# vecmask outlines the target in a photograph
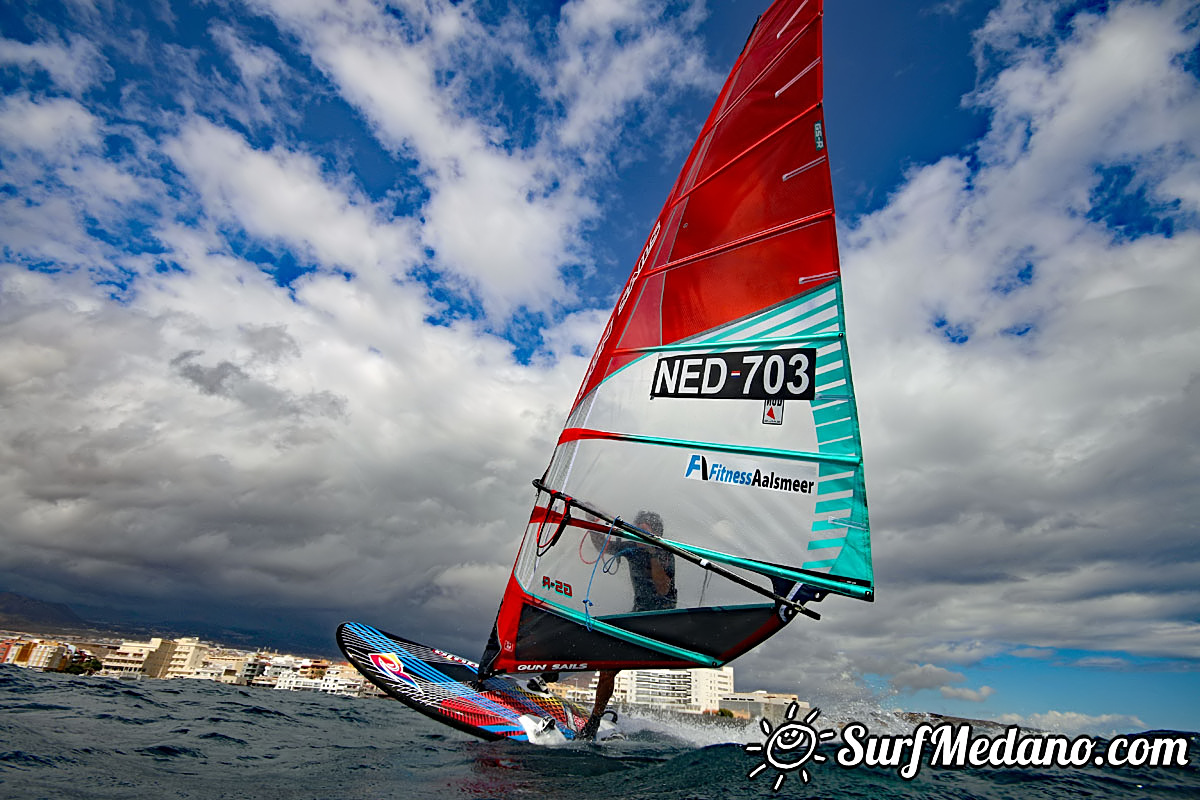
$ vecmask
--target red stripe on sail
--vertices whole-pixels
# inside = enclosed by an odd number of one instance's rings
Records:
[[[560,445],[568,442],[586,439],[596,439],[619,440],[627,439],[628,438],[620,434],[591,429],[577,427],[575,428],[565,428],[560,435],[558,442]]]

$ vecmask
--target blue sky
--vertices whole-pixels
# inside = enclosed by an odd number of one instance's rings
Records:
[[[0,327],[0,588],[147,620],[190,620],[327,649],[335,623],[353,617],[473,656],[486,636],[532,495],[612,302],[762,2],[509,4],[261,2],[7,4],[0,13]],[[825,20],[827,125],[876,547],[877,603],[827,602],[822,623],[798,623],[737,663],[739,687],[799,691],[834,718],[852,716],[861,701],[1080,731],[1196,726],[1200,703],[1200,550],[1197,546],[1200,302],[1200,19],[1187,2],[830,1]]]

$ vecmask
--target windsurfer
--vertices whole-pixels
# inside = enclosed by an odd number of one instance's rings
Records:
[[[632,587],[634,594],[632,612],[673,609],[678,604],[675,582],[675,557],[670,551],[653,545],[624,540],[615,550],[612,561],[623,558],[628,562]],[[634,521],[633,526],[661,539],[664,528],[660,515],[651,511],[640,511]],[[614,545],[613,540],[598,532],[591,532],[591,539],[594,546],[601,551],[600,557],[604,558],[604,551]],[[615,572],[615,567],[611,561],[605,564],[605,572]]]
[[[626,542],[617,552],[615,558],[625,558],[629,565],[630,578],[634,594],[633,612],[673,609],[677,604],[674,555],[665,549],[648,544]],[[579,739],[594,739],[602,717],[615,689],[615,678],[620,670],[601,670],[598,675],[594,706],[588,721],[580,732]],[[660,515],[650,511],[640,511],[633,525],[661,539],[664,528]],[[608,543],[593,532],[593,543],[602,550]]]

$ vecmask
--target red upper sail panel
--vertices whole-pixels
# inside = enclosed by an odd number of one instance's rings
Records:
[[[720,94],[674,186],[611,317],[577,397],[576,405],[611,373],[625,365],[636,354],[621,352],[684,340],[810,290],[838,276],[831,181],[826,154],[822,103],[821,0],[780,0],[761,17]]]

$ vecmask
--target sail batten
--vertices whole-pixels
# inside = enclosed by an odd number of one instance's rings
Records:
[[[679,351],[713,351],[754,347],[766,350],[773,346],[799,343],[832,341],[844,338],[844,334],[840,332],[832,333],[822,333],[809,334],[770,338],[714,341],[710,340],[645,346],[636,348],[618,348],[613,352],[617,355]]]
[[[733,166],[740,160],[748,157],[760,149],[770,145],[772,139],[782,134],[821,107],[821,102],[811,105],[753,143],[721,165],[716,167],[702,179],[693,183],[689,188],[673,201],[675,205],[685,200],[695,192]],[[785,173],[780,176],[781,180],[787,180],[787,175],[798,174],[798,170],[791,173]],[[797,76],[797,80],[802,76]]]
[[[860,430],[850,366],[822,97],[822,1],[778,0],[757,23],[713,106],[618,298],[545,469],[483,665],[500,672],[720,664],[735,658],[779,631],[799,614],[820,619],[810,606],[833,594],[871,602],[875,595]]]
[[[719,246],[681,258],[646,271],[646,277],[676,269],[752,244],[806,227],[833,217],[833,210],[831,209],[802,218],[789,221],[783,224],[754,233],[738,240],[724,243]]]
[[[662,446],[746,455],[760,455],[789,460],[845,464],[855,466],[861,464],[861,457],[852,453],[832,453],[810,452],[775,449],[725,443],[667,439],[662,437],[654,437],[581,428],[570,428],[563,431],[559,440],[560,444],[575,441],[589,439],[608,439]]]
[[[754,88],[761,84],[765,76],[773,70],[785,56],[819,20],[819,15],[808,22],[804,26],[775,57],[772,61],[762,68],[733,102],[717,102],[721,112],[702,129],[700,136],[701,141],[715,128],[726,120],[727,116],[739,105]],[[821,62],[820,56],[773,94],[777,100],[780,95]],[[731,82],[739,73],[736,65],[734,71],[731,75]],[[778,39],[785,30],[781,29],[776,35]]]

